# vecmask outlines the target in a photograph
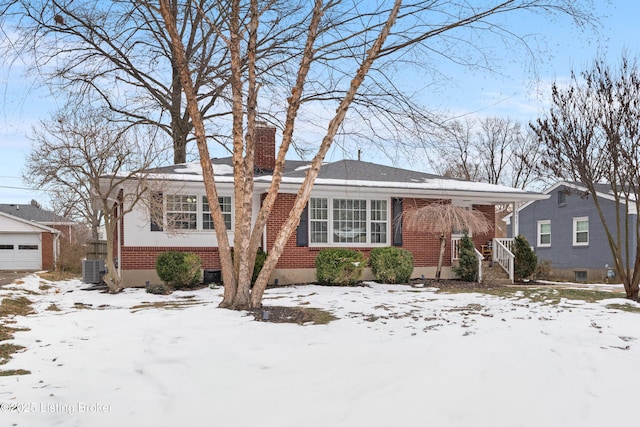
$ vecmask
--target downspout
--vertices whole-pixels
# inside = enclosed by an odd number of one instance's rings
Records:
[[[54,249],[54,255],[53,253],[54,259],[54,269],[56,269],[58,265],[57,264],[59,256],[59,243],[60,231],[57,231],[54,235],[54,239],[53,243]]]
[[[518,206],[517,202],[513,202],[512,205],[513,213],[512,234],[513,239],[519,235],[519,217]]]
[[[121,228],[124,215],[121,214],[118,219],[117,224],[118,243],[117,252],[117,268],[118,276],[120,279],[121,285],[123,281],[122,272],[122,267],[121,248],[123,243],[122,238]]]

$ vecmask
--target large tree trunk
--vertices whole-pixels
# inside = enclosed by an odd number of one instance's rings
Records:
[[[186,112],[183,118],[182,105],[182,84],[180,78],[180,71],[176,65],[172,66],[171,111],[171,128],[173,144],[174,158],[174,164],[186,163],[186,151],[187,139],[189,131],[189,116]]]
[[[110,208],[106,207],[104,219],[105,225],[105,229],[107,236],[107,252],[105,264],[106,266],[106,272],[103,278],[109,289],[109,292],[113,294],[123,290],[122,282],[114,262],[114,243],[116,242],[115,235],[117,228],[118,221],[117,217],[116,208]],[[120,243],[118,240],[118,246]]]

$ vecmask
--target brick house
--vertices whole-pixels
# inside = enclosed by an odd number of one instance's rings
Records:
[[[50,270],[55,267],[60,248],[60,239],[69,236],[73,222],[54,213],[29,204],[0,204],[0,270],[25,271]]]
[[[354,160],[343,160],[323,164],[296,232],[292,234],[269,282],[288,283],[311,282],[315,280],[315,258],[320,250],[330,247],[345,247],[361,250],[367,257],[372,247],[395,246],[412,251],[415,261],[414,277],[434,277],[439,253],[439,236],[426,232],[410,232],[402,227],[402,213],[435,201],[446,201],[470,209],[478,210],[495,224],[495,205],[513,204],[541,199],[548,196],[502,186],[461,181],[425,173]],[[150,197],[162,211],[162,215],[150,215],[148,204],[140,204],[120,219],[114,251],[125,286],[143,286],[147,280],[152,283],[160,281],[155,272],[155,261],[158,254],[170,250],[188,251],[200,254],[205,269],[219,269],[218,249],[199,163],[186,163],[149,170],[148,179],[163,181],[163,189]],[[296,194],[309,166],[309,161],[286,161],[280,191],[265,229],[262,247],[266,252],[270,248],[281,225],[293,206]],[[258,127],[255,185],[253,197],[254,213],[258,211],[263,195],[267,192],[275,162],[275,127]],[[221,206],[231,242],[234,234],[233,172],[231,158],[212,158]],[[442,277],[452,277],[451,264],[456,257],[459,235],[447,233],[447,249]],[[473,239],[478,248],[494,238],[493,230],[483,235],[474,235]],[[365,278],[372,278],[370,270],[365,270]]]

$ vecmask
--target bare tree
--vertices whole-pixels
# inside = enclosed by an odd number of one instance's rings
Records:
[[[485,182],[525,189],[540,184],[544,178],[544,171],[540,166],[542,150],[530,129],[523,130],[519,122],[507,118],[488,117],[478,120],[467,119],[463,121],[457,120],[443,127],[441,142],[438,148],[439,160],[434,166],[440,174],[465,180]]]
[[[25,56],[25,63],[32,64],[28,74],[40,77],[57,91],[61,90],[67,95],[74,92],[78,103],[85,104],[97,101],[109,107],[117,118],[136,124],[158,126],[173,142],[173,163],[185,163],[187,156],[187,146],[193,127],[185,102],[175,58],[155,2],[126,0],[96,2],[91,0],[59,1],[0,0],[0,8],[9,42],[5,45],[7,57],[12,58],[17,54]],[[226,26],[227,1],[187,1],[171,0],[169,7],[185,49],[201,114],[206,121],[230,114],[229,97],[230,61],[229,52],[218,31]],[[264,30],[256,40],[256,56],[263,66],[260,70],[265,80],[272,71],[274,79],[285,73],[283,66],[277,71],[270,69],[286,62],[285,47],[298,35],[292,27],[285,35],[278,27],[285,12],[272,8],[273,19],[263,22]],[[213,128],[207,136],[225,144],[228,139]],[[289,5],[285,13],[295,13],[295,6]],[[267,57],[278,57],[267,65]],[[242,26],[246,17],[240,16]]]
[[[566,13],[583,22],[587,16],[571,2],[506,1],[483,7],[439,1],[404,5],[398,0],[391,4],[384,2],[314,1],[313,6],[300,4],[303,12],[289,19],[300,19],[300,26],[307,29],[290,64],[294,72],[281,85],[287,85],[282,141],[278,151],[270,187],[252,224],[252,203],[254,168],[254,138],[258,113],[257,107],[261,82],[258,76],[257,45],[258,35],[273,3],[235,0],[229,2],[228,23],[223,27],[214,26],[227,45],[230,57],[233,155],[235,194],[235,211],[234,256],[233,261],[221,210],[215,203],[211,207],[217,238],[225,290],[221,306],[238,309],[259,307],[269,277],[300,218],[323,160],[351,107],[368,92],[365,78],[383,75],[383,66],[402,61],[403,55],[419,47],[443,35],[451,34],[451,41],[458,36],[452,33],[468,28],[507,35],[507,31],[489,20],[494,15],[529,10]],[[326,131],[297,194],[293,208],[278,234],[254,286],[250,289],[251,275],[257,249],[261,241],[264,227],[278,194],[286,155],[292,143],[296,119],[303,103],[312,100],[335,108],[326,123]],[[181,81],[192,120],[208,199],[217,200],[215,177],[206,142],[205,122],[198,108],[197,90],[194,85],[187,54],[168,0],[160,0],[160,11],[172,42],[173,56],[180,71]],[[240,16],[248,16],[244,22]]]
[[[34,144],[27,160],[25,178],[34,186],[52,191],[53,195],[67,195],[66,200],[77,205],[67,207],[69,212],[83,215],[95,236],[103,218],[107,241],[107,272],[105,280],[111,292],[117,292],[122,289],[121,280],[114,262],[114,241],[119,217],[131,211],[148,191],[146,173],[162,150],[146,135],[142,134],[138,128],[125,128],[109,120],[109,110],[79,107],[63,108],[49,120],[43,121],[32,130]]]
[[[439,156],[438,160],[433,162],[436,169],[441,175],[454,178],[462,179],[468,181],[477,181],[481,180],[481,167],[480,158],[475,151],[475,121],[471,119],[467,119],[463,121],[456,120],[443,126],[437,150]]]
[[[613,259],[614,266],[625,287],[627,297],[637,301],[640,281],[640,215],[635,214],[637,202],[640,198],[640,99],[640,71],[636,61],[623,56],[618,68],[611,67],[602,59],[595,60],[592,66],[577,74],[572,72],[570,85],[566,88],[554,83],[552,90],[552,105],[545,116],[532,125],[540,140],[546,147],[545,163],[558,177],[582,182],[586,186],[596,208],[607,238]],[[603,183],[607,184],[614,199],[615,210],[613,222],[601,203],[596,186]]]

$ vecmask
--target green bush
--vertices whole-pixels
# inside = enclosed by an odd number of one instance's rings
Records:
[[[350,249],[325,249],[320,251],[315,261],[317,279],[320,284],[327,285],[351,285],[356,283],[360,278],[366,263],[363,254],[358,251]]]
[[[251,284],[254,285],[260,272],[265,262],[268,254],[261,249],[258,249],[258,251],[256,257],[252,276],[252,280]]]
[[[536,268],[537,262],[537,257],[526,238],[519,234],[514,240],[513,247],[513,253],[515,257],[514,266],[514,280],[521,280],[527,278],[533,274]]]
[[[156,271],[160,279],[164,281],[166,285],[177,288],[196,285],[200,282],[201,272],[201,267],[202,263],[200,258],[197,254],[186,252],[167,251],[160,254],[156,260]]]
[[[475,252],[475,248],[473,243],[469,236],[465,233],[459,243],[459,265],[453,268],[454,271],[461,280],[466,281],[477,281],[478,277],[478,259]]]
[[[149,293],[159,295],[167,295],[171,293],[172,291],[170,287],[168,285],[164,284],[151,284],[147,286],[146,287],[146,292]]]
[[[381,282],[394,284],[401,283],[407,283],[411,277],[414,268],[413,261],[414,263],[413,254],[409,251],[394,247],[385,247],[381,248],[376,248],[371,250],[369,261],[374,277]]]
[[[252,286],[254,285],[267,257],[267,253],[260,248],[258,249],[255,260],[253,272],[252,274],[251,285]],[[232,260],[234,255],[232,251]]]

